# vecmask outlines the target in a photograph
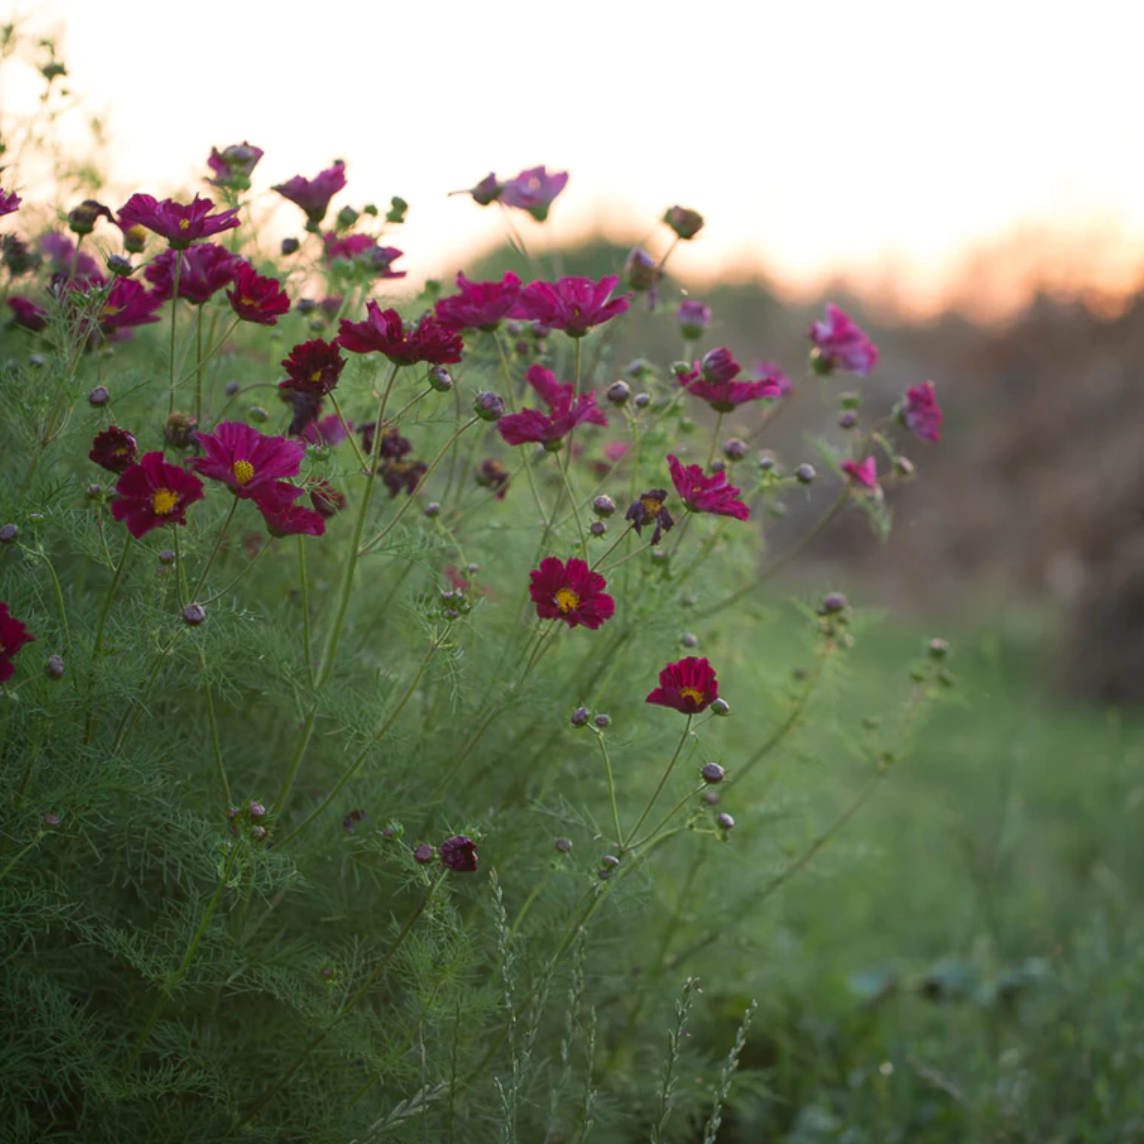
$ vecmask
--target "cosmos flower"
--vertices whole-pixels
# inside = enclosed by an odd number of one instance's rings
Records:
[[[478,859],[475,843],[468,837],[464,835],[458,835],[450,838],[443,842],[440,849],[440,854],[442,862],[446,867],[455,872],[475,872],[478,867]]]
[[[0,216],[6,215],[12,213],[18,209],[21,204],[22,200],[15,192],[6,192],[0,189]]]
[[[562,330],[571,337],[583,337],[594,327],[602,324],[627,311],[630,305],[628,294],[612,299],[611,294],[618,284],[618,276],[608,274],[597,282],[585,277],[565,277],[553,283],[539,281],[529,284],[522,293],[519,310],[520,316],[538,321],[550,329]]]
[[[398,279],[406,276],[408,272],[392,270],[392,264],[404,254],[399,248],[381,246],[371,237],[364,234],[353,234],[339,239],[332,231],[323,236],[325,257],[331,264],[341,261],[371,270],[376,277],[387,279]]]
[[[11,615],[7,603],[0,603],[0,684],[10,678],[15,671],[11,660],[27,643],[35,642],[35,637],[29,634],[26,625]]]
[[[826,319],[813,322],[808,334],[816,347],[812,352],[812,360],[817,371],[824,373],[830,373],[837,369],[862,377],[866,376],[878,361],[878,350],[872,342],[850,318],[847,314],[836,306],[828,303],[825,308]]]
[[[159,321],[159,317],[155,311],[163,304],[163,299],[154,293],[146,290],[142,283],[126,278],[117,278],[114,283],[98,315],[98,327],[105,334]]]
[[[396,365],[405,366],[426,362],[438,365],[460,362],[463,349],[463,340],[460,334],[445,328],[432,318],[426,318],[407,331],[400,315],[393,309],[381,311],[376,301],[370,300],[367,305],[367,319],[357,324],[341,319],[336,342],[349,352],[358,353],[380,352]]]
[[[687,715],[700,713],[719,697],[716,674],[706,658],[688,657],[674,663],[669,663],[659,674],[659,686],[647,696],[645,702],[672,708]]]
[[[88,455],[90,460],[111,472],[121,474],[134,464],[137,456],[137,442],[135,437],[128,431],[112,425],[94,436],[91,449]]]
[[[32,332],[40,332],[46,328],[48,316],[47,311],[26,297],[13,295],[6,298],[6,303],[13,313],[13,323]]]
[[[262,515],[268,530],[273,536],[301,535],[322,536],[325,531],[325,516],[321,512],[298,505],[296,501],[305,494],[305,490],[286,481],[269,481],[256,488],[250,497]]]
[[[551,204],[567,185],[568,172],[550,173],[542,166],[525,170],[500,186],[499,201],[504,205],[527,211],[538,223],[546,220]]]
[[[330,343],[320,339],[314,339],[294,346],[287,357],[279,363],[289,376],[279,384],[279,389],[292,389],[319,396],[327,395],[336,387],[345,362],[336,343]]]
[[[563,620],[570,628],[582,625],[594,631],[615,614],[615,600],[603,591],[607,584],[603,575],[591,571],[585,561],[573,557],[565,564],[556,557],[548,557],[541,561],[539,568],[530,572],[530,594],[539,618]]]
[[[462,273],[458,273],[456,283],[459,294],[439,299],[435,308],[437,319],[444,328],[451,330],[474,328],[484,331],[494,331],[517,304],[521,290],[521,279],[511,272],[506,272],[501,281],[471,282]]]
[[[669,470],[676,491],[688,509],[694,512],[707,512],[719,515],[727,515],[739,520],[747,520],[749,516],[749,507],[737,499],[742,490],[729,484],[724,471],[707,477],[699,465],[684,465],[673,455],[668,455]]]
[[[178,296],[194,305],[200,305],[206,302],[219,290],[232,283],[241,260],[216,243],[203,242],[190,247],[183,253],[179,270]],[[174,285],[175,251],[168,249],[150,262],[143,271],[144,278],[151,284],[156,296],[165,301],[170,299]]]
[[[198,478],[181,467],[165,461],[162,452],[154,451],[146,454],[119,477],[110,505],[113,518],[125,523],[130,534],[136,538],[167,524],[186,524],[185,513],[190,504],[204,497],[203,484]]]
[[[940,431],[943,419],[943,413],[937,401],[933,382],[927,381],[918,386],[908,388],[904,403],[899,407],[898,418],[905,427],[921,439],[936,443],[940,441]]]
[[[234,272],[234,288],[227,290],[227,296],[236,315],[243,320],[262,325],[276,325],[278,317],[289,312],[290,302],[277,279],[258,275],[251,263],[244,260],[239,260]]]
[[[244,141],[243,143],[226,147],[221,153],[213,146],[207,162],[215,176],[206,181],[216,187],[243,191],[250,189],[250,177],[255,167],[264,155],[263,150]]]
[[[301,208],[307,216],[309,228],[316,228],[326,215],[331,197],[346,186],[345,164],[339,160],[310,181],[298,175],[284,183],[270,188]]]
[[[781,396],[781,389],[776,379],[769,378],[758,380],[736,380],[741,368],[726,348],[720,347],[706,355],[689,370],[677,372],[677,379],[682,387],[720,412],[731,412],[739,405],[756,400]]]
[[[192,203],[185,205],[170,199],[159,201],[149,195],[135,193],[119,211],[119,226],[125,223],[129,226],[139,225],[167,239],[170,246],[177,250],[186,249],[193,243],[239,226],[238,210],[226,210],[213,215],[214,204],[209,200],[196,195]]]
[[[596,406],[596,394],[592,392],[575,397],[573,384],[559,382],[553,372],[537,364],[533,364],[525,376],[536,393],[550,406],[551,415],[525,408],[522,412],[501,417],[497,423],[501,435],[508,444],[514,446],[529,443],[540,443],[550,450],[558,449],[563,439],[575,427],[584,422],[604,426],[608,424],[606,414]]]
[[[203,476],[226,484],[238,498],[252,499],[261,487],[298,473],[306,447],[301,441],[265,436],[243,422],[221,422],[212,433],[195,432],[195,437],[207,454],[190,462],[195,470]]]
[[[674,528],[675,521],[666,507],[667,489],[651,489],[640,495],[632,504],[625,515],[625,519],[631,522],[637,534],[642,536],[642,527],[654,523],[655,528],[650,541],[651,546],[657,545],[663,534]]]
[[[859,463],[852,460],[843,461],[840,467],[854,485],[876,491],[879,487],[877,477],[875,456],[871,455]]]

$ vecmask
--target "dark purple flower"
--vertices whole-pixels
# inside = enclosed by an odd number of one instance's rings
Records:
[[[818,372],[829,373],[837,369],[862,377],[866,376],[878,361],[878,349],[846,313],[829,302],[825,307],[826,319],[813,322],[808,334],[815,346],[811,357]]]
[[[403,490],[410,497],[416,490],[421,480],[427,472],[427,465],[423,462],[397,458],[385,460],[380,466],[378,471],[392,498],[396,498]]]
[[[297,474],[306,448],[301,442],[280,437],[267,437],[243,422],[222,422],[211,434],[196,432],[195,437],[207,454],[190,462],[194,469],[203,476],[226,484],[237,497],[252,500],[261,487]]]
[[[463,351],[463,340],[460,334],[446,329],[432,318],[425,318],[407,332],[398,311],[391,309],[381,311],[376,301],[370,300],[367,305],[367,317],[364,322],[352,323],[345,319],[340,321],[337,343],[350,352],[359,353],[380,352],[396,365],[405,366],[425,362],[441,365],[459,362]]]
[[[241,260],[218,244],[205,242],[190,247],[182,254],[179,272],[178,296],[195,305],[204,304],[219,290],[232,283]],[[143,271],[143,275],[152,286],[155,294],[164,301],[169,300],[173,291],[175,263],[178,256],[174,250],[168,249],[155,258]]]
[[[592,327],[603,324],[630,309],[629,294],[612,299],[611,294],[618,284],[618,276],[608,274],[597,282],[585,277],[565,277],[554,283],[538,281],[530,284],[523,291],[518,313],[524,317],[539,321],[548,328],[562,330],[572,337],[584,337]]]
[[[526,378],[536,392],[550,406],[551,414],[546,415],[539,411],[526,409],[519,413],[501,417],[497,423],[501,435],[508,444],[514,446],[529,443],[540,443],[550,450],[558,449],[564,437],[576,426],[584,422],[604,426],[608,424],[606,416],[596,405],[596,396],[593,392],[574,397],[574,385],[560,383],[552,372],[535,363],[528,370]]]
[[[5,192],[0,189],[0,216],[6,215],[12,213],[17,210],[23,200],[14,192]]]
[[[530,595],[540,619],[560,619],[571,628],[580,625],[595,630],[614,615],[615,607],[614,599],[602,590],[607,586],[604,576],[591,570],[585,561],[574,558],[565,563],[554,557],[548,557],[541,561],[539,568],[530,572]]]
[[[520,174],[501,185],[498,199],[504,205],[527,211],[538,223],[546,220],[551,203],[562,192],[568,181],[568,172],[548,173],[543,165],[538,167],[524,170]]]
[[[28,298],[21,296],[9,296],[6,300],[7,304],[12,311],[14,324],[34,332],[39,332],[46,328],[48,315],[46,310],[37,305]]]
[[[647,696],[645,702],[669,707],[686,714],[699,714],[718,698],[718,686],[715,672],[706,658],[688,657],[674,663],[669,663],[659,674],[659,686]]]
[[[345,363],[337,344],[315,339],[294,346],[290,353],[280,364],[287,374],[287,378],[279,383],[279,388],[297,390],[320,396],[328,395],[336,386]]]
[[[501,281],[471,282],[461,273],[457,274],[456,284],[460,293],[439,300],[435,307],[436,316],[442,326],[450,330],[474,328],[486,331],[496,330],[517,304],[521,290],[521,280],[511,272],[506,272]]]
[[[300,207],[308,217],[308,229],[315,229],[326,215],[331,197],[346,186],[345,165],[339,160],[311,181],[297,175],[283,184],[273,186],[272,189]]]
[[[54,232],[48,232],[41,236],[38,241],[41,250],[48,260],[53,279],[63,279],[70,278],[74,282],[89,282],[102,280],[99,266],[93,258],[81,252],[77,257],[75,244],[67,236]]]
[[[161,451],[154,451],[146,454],[119,477],[111,504],[112,517],[124,523],[133,537],[138,538],[156,528],[169,524],[186,525],[185,513],[190,504],[204,497],[202,481],[179,466],[166,462]]]
[[[215,176],[206,182],[221,188],[243,191],[250,189],[250,177],[255,167],[264,155],[263,150],[244,141],[242,144],[228,146],[221,153],[213,146],[207,162]]]
[[[737,499],[742,490],[729,484],[725,472],[720,472],[712,476],[706,476],[699,465],[684,465],[673,455],[667,455],[671,477],[676,490],[688,509],[694,512],[707,512],[719,515],[726,515],[739,520],[749,519],[749,507]]]
[[[111,472],[121,474],[135,462],[137,454],[137,439],[128,431],[112,425],[94,436],[91,449],[88,455],[90,460]]]
[[[151,196],[135,193],[119,211],[119,224],[139,225],[165,238],[174,249],[186,249],[195,242],[239,226],[238,210],[228,210],[213,214],[214,204],[209,200],[196,195],[192,203],[185,205],[169,199],[160,202]]]
[[[330,519],[346,508],[347,501],[344,495],[326,480],[318,480],[309,486],[310,501],[313,509],[326,519]]]
[[[625,515],[625,519],[631,522],[637,534],[642,536],[642,527],[654,523],[655,528],[650,541],[651,546],[657,545],[663,534],[674,528],[674,520],[666,507],[667,489],[652,489],[642,494],[632,504]]]
[[[114,222],[114,218],[110,210],[104,205],[93,199],[87,199],[69,212],[67,217],[70,230],[74,233],[82,236],[90,234],[94,231],[96,224],[101,217],[110,222]]]
[[[227,289],[227,296],[236,315],[244,320],[263,325],[276,325],[278,317],[289,312],[290,302],[277,279],[258,275],[251,263],[239,259],[234,274],[234,289]]]
[[[442,863],[451,870],[455,872],[475,872],[478,867],[478,858],[475,843],[465,835],[459,835],[450,838],[442,843],[440,851]]]
[[[908,388],[905,400],[898,413],[901,423],[919,438],[936,443],[940,440],[940,431],[943,418],[943,413],[937,401],[933,382],[927,381],[918,386]]]
[[[0,684],[10,678],[15,671],[11,660],[27,643],[35,642],[35,637],[29,634],[26,625],[11,615],[7,603],[0,603]],[[473,860],[475,869],[475,853]]]
[[[489,458],[480,462],[476,469],[475,479],[477,484],[494,492],[496,500],[504,500],[510,481],[510,474],[500,461]]]
[[[341,419],[335,413],[320,420],[312,420],[301,430],[299,437],[309,445],[334,447],[346,440],[346,429],[343,425]],[[350,430],[354,429],[352,423],[347,423]]]

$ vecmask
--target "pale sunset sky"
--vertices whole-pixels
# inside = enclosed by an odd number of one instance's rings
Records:
[[[761,271],[781,285],[807,292],[834,274],[916,311],[948,297],[983,307],[1019,289],[1030,264],[1064,285],[1084,275],[1112,294],[1136,284],[1144,267],[1144,146],[1139,125],[1144,3],[1007,0],[821,2],[584,0],[568,4],[494,5],[455,0],[321,4],[292,0],[183,4],[138,0],[38,0],[0,6],[38,33],[59,32],[70,88],[84,97],[84,113],[103,115],[112,141],[106,202],[117,208],[132,191],[202,190],[209,148],[247,140],[265,149],[252,189],[259,209],[277,201],[268,186],[346,160],[349,183],[333,206],[404,197],[411,205],[407,225],[384,240],[403,249],[411,280],[452,274],[503,233],[498,211],[445,193],[542,163],[572,176],[543,228],[520,215],[526,242],[538,248],[597,229],[662,250],[670,234],[655,222],[673,202],[702,210],[708,229],[672,261],[680,276]],[[5,118],[35,103],[26,69],[8,65],[0,79]],[[300,232],[300,211],[283,202],[274,222],[282,234]]]

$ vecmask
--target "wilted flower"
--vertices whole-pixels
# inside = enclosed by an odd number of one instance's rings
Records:
[[[349,352],[358,353],[380,352],[396,365],[405,366],[425,362],[441,365],[459,362],[463,351],[463,340],[460,334],[447,329],[434,319],[427,317],[407,332],[398,311],[391,309],[381,311],[376,301],[370,300],[367,305],[367,317],[364,322],[352,323],[345,319],[340,320],[339,333],[336,342]]]
[[[250,189],[250,177],[255,167],[263,156],[263,150],[245,142],[226,147],[221,153],[213,146],[207,162],[215,176],[206,182],[221,188],[243,191]]]
[[[850,479],[853,484],[872,490],[878,489],[876,462],[875,456],[871,455],[859,463],[849,459],[841,463],[841,469]]]
[[[522,316],[540,321],[549,328],[563,331],[572,337],[584,337],[591,328],[602,324],[627,311],[630,305],[628,294],[612,299],[611,294],[618,284],[618,276],[608,275],[595,282],[585,277],[565,277],[553,283],[539,281],[529,284],[523,291],[519,310]]]
[[[837,369],[862,377],[866,376],[878,361],[878,349],[846,313],[829,302],[825,307],[826,319],[813,322],[808,334],[816,347],[812,352],[812,360],[818,372],[829,373]]]
[[[654,546],[658,543],[664,533],[670,531],[674,526],[674,520],[666,507],[667,489],[652,489],[642,494],[632,504],[625,515],[625,519],[631,522],[638,535],[642,535],[642,527],[654,523],[655,528],[649,543]]]
[[[0,603],[0,684],[10,678],[15,671],[11,660],[26,644],[35,641],[35,637],[29,634],[25,624],[11,616],[7,603]]]
[[[316,229],[326,215],[331,197],[346,186],[344,162],[338,161],[310,181],[298,175],[284,183],[270,188],[301,208],[308,217],[308,229]]]
[[[674,663],[669,663],[659,674],[659,686],[645,698],[647,703],[669,707],[686,714],[696,714],[703,711],[718,698],[718,686],[715,672],[706,658],[688,657]]]
[[[239,260],[234,272],[234,288],[227,290],[227,296],[236,315],[244,320],[263,325],[275,325],[279,316],[289,312],[290,302],[277,279],[258,275],[251,263],[244,260]]]
[[[614,599],[603,591],[607,582],[601,574],[591,571],[585,561],[574,558],[565,563],[554,557],[548,557],[541,561],[539,568],[530,572],[530,595],[537,608],[538,618],[563,620],[570,628],[580,625],[595,630],[614,615],[615,607]]]
[[[720,472],[712,476],[706,476],[699,465],[684,465],[673,455],[668,455],[667,459],[672,480],[676,490],[688,509],[695,512],[708,512],[719,515],[727,515],[739,520],[748,520],[749,510],[747,505],[736,499],[741,493],[740,489],[729,484],[725,472]]]
[[[138,538],[158,527],[169,524],[186,524],[185,513],[190,504],[204,497],[202,481],[179,466],[166,462],[161,451],[153,451],[146,454],[119,477],[110,507],[113,519],[124,522],[133,537]]]
[[[88,458],[110,472],[120,474],[126,471],[135,461],[137,453],[137,443],[135,437],[128,431],[112,425],[94,437]]]
[[[289,376],[278,385],[280,389],[296,390],[320,396],[328,395],[336,386],[345,363],[337,344],[317,339],[295,345],[288,356],[279,363]]]
[[[119,211],[119,224],[139,225],[167,239],[171,247],[177,250],[186,249],[195,242],[239,226],[238,210],[226,210],[216,214],[211,214],[215,204],[196,195],[192,203],[185,205],[169,199],[160,202],[150,195],[134,194]]]
[[[898,416],[901,423],[918,437],[933,442],[940,442],[940,430],[944,415],[937,402],[933,382],[927,381],[918,386],[908,388],[904,403],[899,407]]]
[[[558,449],[564,437],[578,425],[585,422],[603,426],[608,424],[606,416],[597,406],[595,392],[574,396],[574,386],[569,383],[559,383],[553,372],[534,363],[525,376],[533,389],[550,407],[551,415],[529,409],[500,418],[498,428],[504,440],[514,446],[529,443],[540,443],[550,449]]]
[[[442,843],[440,851],[442,863],[451,870],[455,872],[475,872],[478,867],[478,859],[475,843],[465,835],[459,835],[450,838]]]
[[[232,283],[241,260],[217,244],[205,242],[191,247],[182,254],[179,270],[178,296],[195,305],[204,304],[219,290]],[[170,299],[174,285],[176,254],[173,250],[167,250],[154,259],[143,271],[143,275],[152,286],[156,296],[165,301]]]
[[[521,291],[521,281],[517,275],[507,271],[501,281],[470,282],[463,273],[458,273],[456,283],[459,293],[437,301],[435,308],[437,319],[444,328],[451,330],[474,328],[486,331],[496,330],[502,321],[517,304]]]

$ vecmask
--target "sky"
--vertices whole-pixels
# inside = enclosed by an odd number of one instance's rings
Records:
[[[84,97],[84,112],[102,115],[111,138],[111,186],[123,194],[201,188],[209,148],[247,140],[267,152],[255,175],[256,203],[271,207],[269,185],[346,160],[349,184],[334,206],[403,197],[411,204],[408,225],[385,240],[402,248],[412,277],[451,275],[503,234],[499,213],[447,192],[472,186],[491,170],[504,178],[541,163],[571,176],[544,227],[522,220],[525,241],[537,249],[596,229],[624,239],[646,239],[658,255],[671,235],[656,222],[674,202],[697,208],[709,222],[700,238],[672,257],[675,273],[701,278],[760,273],[791,290],[812,291],[832,276],[921,312],[953,297],[969,306],[1001,304],[1032,272],[1067,285],[1086,276],[1109,295],[1133,287],[1144,264],[1144,150],[1139,129],[1139,45],[1144,35],[1144,3],[1116,2],[867,0],[839,2],[579,0],[576,4],[492,5],[463,0],[335,5],[289,0],[167,5],[146,0],[37,0],[0,6],[38,32],[58,31],[70,88]],[[7,66],[0,78],[3,115],[12,116],[34,103],[34,87]],[[284,203],[275,223],[287,234],[298,220]]]

